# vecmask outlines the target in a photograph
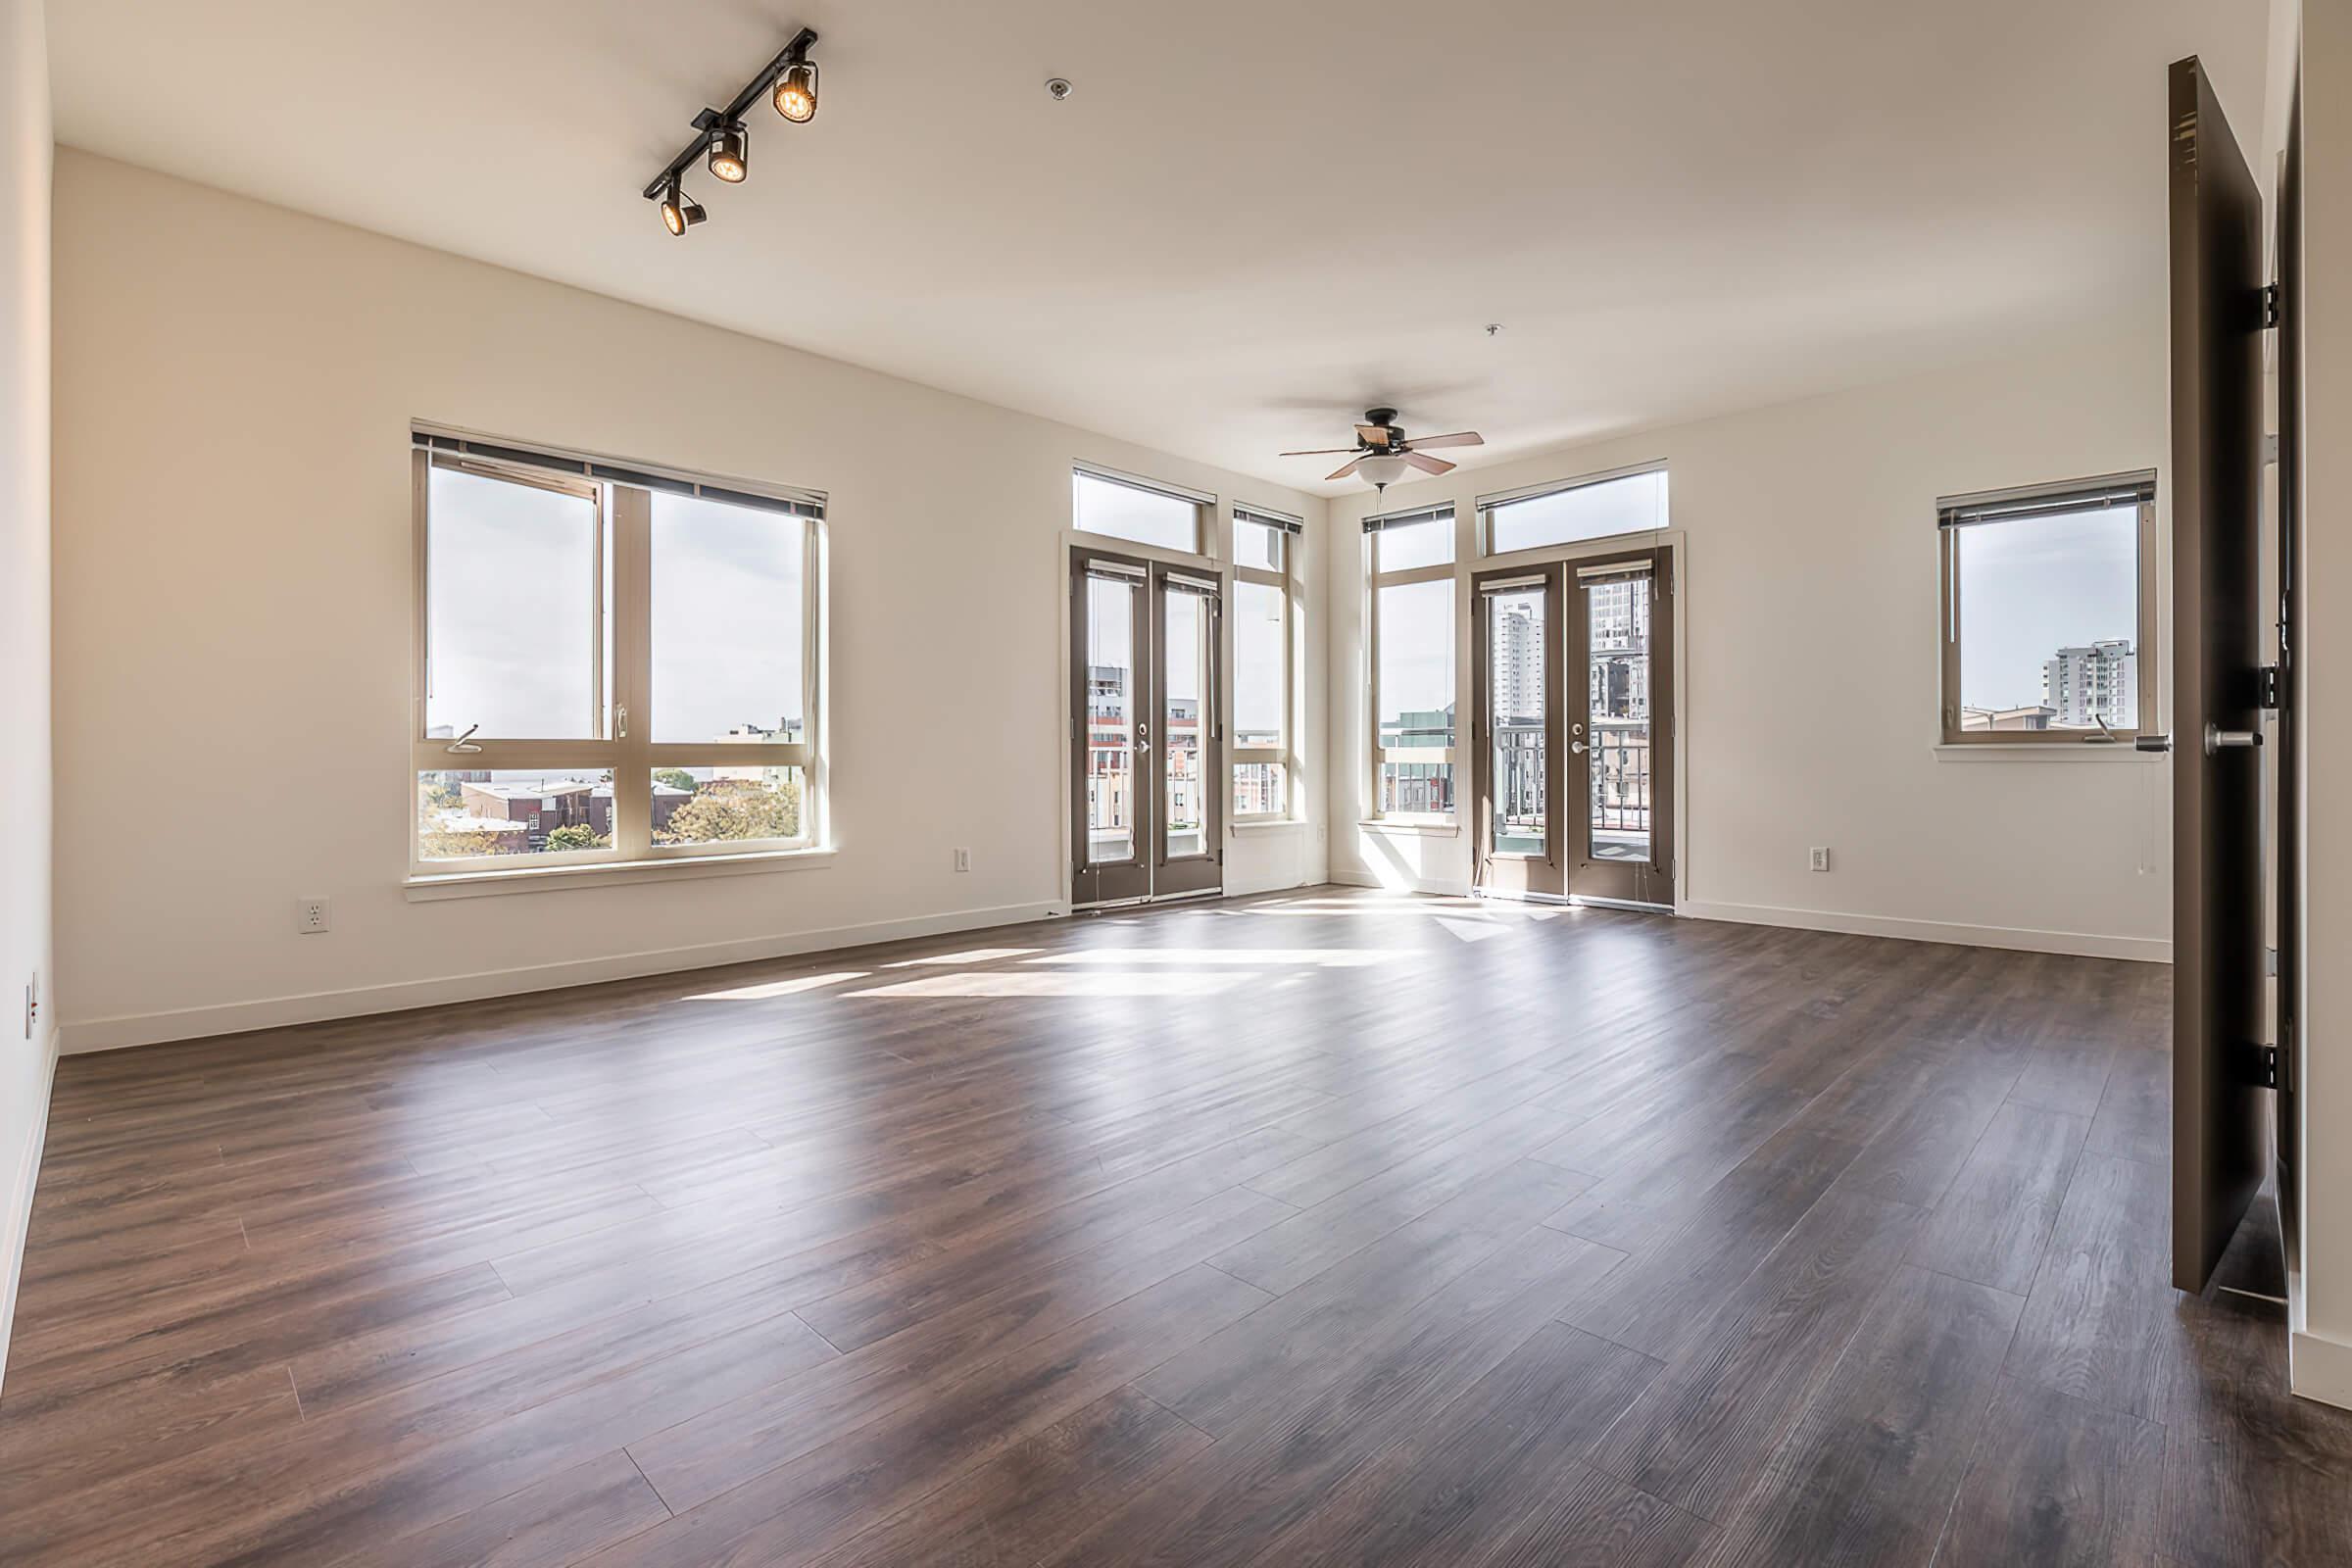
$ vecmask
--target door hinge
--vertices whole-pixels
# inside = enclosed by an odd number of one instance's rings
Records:
[[[2261,290],[2261,326],[2266,329],[2276,328],[2280,324],[2281,307],[2281,297],[2278,283],[2265,284]]]
[[[2276,1089],[2279,1087],[2281,1056],[2278,1046],[2259,1045],[2252,1048],[2249,1063],[2252,1083],[2259,1087]]]
[[[2258,706],[2263,710],[2277,711],[2281,708],[2282,679],[2280,666],[2277,664],[2265,664],[2258,668]]]

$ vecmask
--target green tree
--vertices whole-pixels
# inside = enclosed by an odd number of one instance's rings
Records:
[[[683,791],[691,795],[697,792],[699,782],[690,772],[679,768],[658,769],[654,775],[654,783],[665,784]]]
[[[551,830],[546,837],[546,846],[549,851],[565,851],[606,848],[611,841],[584,824],[567,824]]]
[[[656,840],[664,843],[692,843],[736,840],[798,838],[801,828],[801,785],[797,775],[787,773],[773,790],[759,780],[717,779],[703,784],[692,799],[679,806]]]

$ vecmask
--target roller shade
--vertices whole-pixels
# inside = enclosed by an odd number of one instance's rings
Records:
[[[441,457],[477,460],[539,470],[571,478],[610,482],[819,520],[825,517],[825,498],[819,492],[750,491],[681,472],[645,467],[574,453],[493,442],[419,427],[412,430],[414,447]]]
[[[1251,523],[1296,535],[1303,533],[1302,519],[1237,504],[1233,510],[1233,516],[1238,521]]]
[[[1442,520],[1450,522],[1456,514],[1454,504],[1448,503],[1398,513],[1368,516],[1363,519],[1363,530],[1366,534],[1422,523]]]
[[[2155,498],[2155,473],[2149,470],[2052,487],[2034,487],[1943,498],[1937,502],[1939,528],[1960,527],[2151,504]]]

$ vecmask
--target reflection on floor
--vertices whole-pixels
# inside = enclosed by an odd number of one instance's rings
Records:
[[[23,1564],[960,1564],[2337,1563],[2352,1560],[2352,1415],[2286,1398],[2277,1307],[2244,1296],[2181,1298],[2167,1282],[2167,974],[2162,968],[1575,909],[1321,890],[1066,921],[65,1062],[61,1068],[0,1421],[0,1561]]]

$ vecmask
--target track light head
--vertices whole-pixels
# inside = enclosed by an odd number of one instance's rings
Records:
[[[813,62],[803,60],[787,68],[777,80],[772,95],[772,103],[777,113],[788,122],[805,123],[816,117],[818,91],[817,67]]]
[[[685,194],[679,181],[673,177],[664,189],[660,202],[660,212],[664,225],[673,236],[682,236],[692,226],[705,220],[707,214],[704,208]]]
[[[748,175],[748,129],[741,122],[720,126],[711,135],[707,167],[714,177],[729,183],[741,183]]]

